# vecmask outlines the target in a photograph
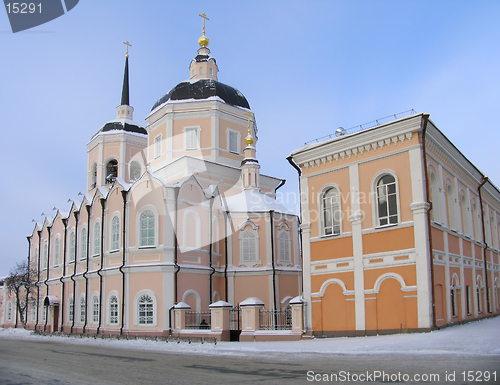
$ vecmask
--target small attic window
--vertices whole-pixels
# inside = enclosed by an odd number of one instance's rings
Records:
[[[209,74],[212,75],[213,75],[213,70],[211,67],[209,70]]]
[[[200,67],[200,71],[199,72],[201,76],[203,73],[203,67]]]

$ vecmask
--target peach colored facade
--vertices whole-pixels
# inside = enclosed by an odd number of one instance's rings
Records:
[[[438,327],[499,314],[500,238],[500,193],[448,140],[424,114],[416,114],[361,131],[303,147],[293,152],[291,158],[300,168],[302,215],[304,297],[306,301],[306,329],[318,336],[364,335],[431,330]]]
[[[57,211],[54,217],[36,225],[29,239],[29,263],[37,269],[38,284],[28,303],[27,327],[32,329],[78,333],[144,333],[150,335],[166,335],[173,329],[173,306],[180,302],[187,303],[194,312],[207,311],[212,302],[223,300],[235,305],[250,297],[258,297],[268,309],[285,309],[289,300],[301,294],[301,267],[298,217],[288,212],[274,197],[283,180],[260,174],[256,157],[257,127],[249,109],[229,103],[217,97],[170,99],[154,108],[147,118],[145,128],[133,121],[133,108],[126,103],[117,107],[117,119],[108,123],[92,137],[88,145],[88,173],[87,192],[80,201],[73,201],[69,212]],[[207,48],[201,47],[190,68],[191,84],[201,80],[217,80],[217,67]],[[8,314],[3,312],[0,324],[9,327],[19,323],[15,311]],[[200,54],[205,62],[198,68]],[[13,300],[5,295],[5,304]]]

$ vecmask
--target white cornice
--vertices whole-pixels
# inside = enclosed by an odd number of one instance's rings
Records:
[[[318,166],[327,162],[332,163],[334,159],[337,163],[340,159],[355,157],[365,152],[375,151],[379,148],[389,147],[392,145],[397,146],[399,142],[403,143],[407,140],[412,141],[414,134],[421,130],[421,114],[382,125],[377,127],[354,133],[350,135],[329,140],[322,144],[316,145],[311,148],[305,148],[295,151],[292,155],[299,165],[308,168]]]

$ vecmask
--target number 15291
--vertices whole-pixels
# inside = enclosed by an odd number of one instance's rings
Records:
[[[22,13],[20,14],[34,13],[36,12],[41,13],[41,3],[37,4],[33,3],[6,3],[7,12],[10,13]]]

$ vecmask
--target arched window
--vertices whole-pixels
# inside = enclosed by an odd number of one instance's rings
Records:
[[[135,161],[133,161],[131,162],[130,171],[130,181],[131,183],[139,179],[141,175],[141,167],[139,163]]]
[[[80,321],[81,323],[85,323],[86,315],[86,302],[85,297],[83,294],[80,298]]]
[[[257,261],[257,250],[258,246],[257,239],[257,235],[256,230],[248,229],[241,232],[240,240],[241,244],[241,258],[242,262],[250,262]]]
[[[322,207],[323,235],[336,235],[340,234],[341,217],[340,202],[340,195],[337,189],[332,187],[327,190],[323,195],[322,200]]]
[[[47,241],[45,241],[44,245],[43,262],[42,260],[43,268],[44,269],[48,268],[47,267],[48,259],[48,245]]]
[[[440,210],[440,203],[439,190],[438,181],[435,174],[432,171],[430,175],[431,190],[432,212],[432,220],[436,222],[440,222],[441,221]]]
[[[99,321],[99,298],[96,296],[94,296],[92,300],[92,319],[93,323],[98,323]]]
[[[155,218],[154,213],[150,210],[145,210],[140,217],[140,246],[155,246]]]
[[[85,259],[87,256],[87,229],[85,228],[83,228],[81,232],[81,250],[80,259]]]
[[[211,68],[209,68],[209,74],[212,75],[213,75],[213,69]]]
[[[397,190],[396,182],[394,176],[390,175],[383,175],[378,181],[376,185],[377,199],[377,208],[378,226],[384,226],[398,223]]]
[[[58,238],[55,239],[54,252],[54,266],[58,266],[60,263],[60,239]]]
[[[154,323],[154,306],[153,299],[148,295],[144,294],[139,297],[138,302],[138,321],[139,325],[150,325]]]
[[[42,307],[42,322],[46,323],[47,319],[48,306],[44,303]]]
[[[203,73],[203,66],[202,68],[200,65],[199,70],[200,75],[204,74]]]
[[[466,201],[465,196],[466,195],[462,194],[460,202],[462,224],[462,228],[463,234],[469,234],[470,230],[469,229],[469,222],[467,212]]]
[[[100,253],[101,233],[101,229],[100,222],[96,222],[94,228],[94,255],[99,255]]]
[[[481,238],[480,215],[479,215],[476,202],[474,202],[472,206],[473,210],[473,215],[474,233],[474,237],[476,240],[480,240]]]
[[[34,259],[33,257],[34,267],[37,271],[38,269],[39,252],[38,245],[36,245],[34,251]]]
[[[288,231],[282,230],[284,231],[279,232],[278,239],[278,251],[279,261],[285,263],[290,263],[291,261],[291,241],[290,236]]]
[[[119,249],[119,245],[120,235],[119,236],[120,228],[120,222],[118,216],[114,216],[111,223],[111,250],[117,250]]]
[[[451,296],[450,300],[452,317],[457,317],[457,289],[459,288],[458,281],[455,276],[452,280],[452,284],[450,290],[450,296]]]
[[[118,299],[116,295],[114,295],[110,297],[109,308],[109,324],[114,325],[118,324]]]
[[[109,184],[114,182],[118,175],[118,163],[116,159],[112,159],[107,163],[106,168],[106,183]]]
[[[68,321],[72,323],[74,318],[74,296],[72,295],[70,295],[68,302]]]
[[[95,188],[96,187],[97,175],[97,164],[95,163],[93,163],[91,170],[91,189]]]
[[[7,321],[12,321],[13,315],[13,306],[12,301],[9,301],[7,307]]]
[[[75,260],[76,244],[76,240],[74,231],[73,230],[70,234],[70,239],[69,258],[69,262],[73,262]]]
[[[448,215],[449,227],[453,229],[457,229],[457,223],[455,213],[455,200],[452,185],[448,183],[447,188],[447,197],[448,211]]]

